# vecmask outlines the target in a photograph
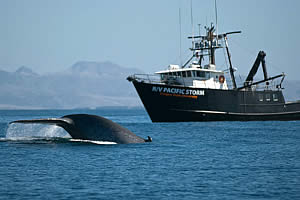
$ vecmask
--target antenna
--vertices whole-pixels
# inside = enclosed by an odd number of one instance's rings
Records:
[[[218,46],[218,22],[217,18],[218,20],[217,15],[217,0],[215,0],[215,10],[216,24],[216,40]]]
[[[191,19],[192,33],[192,43],[194,47],[194,33],[193,20],[193,11],[192,6],[193,8],[192,4],[192,0],[191,1]]]
[[[181,36],[182,38],[181,29],[181,10],[179,7],[179,30],[180,28],[179,32],[180,31],[179,35],[180,39],[180,45],[179,43],[180,49],[180,53],[179,51],[180,57],[180,66],[182,66],[182,49]]]

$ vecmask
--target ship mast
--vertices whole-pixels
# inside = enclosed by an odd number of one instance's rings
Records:
[[[228,32],[223,34],[214,34],[215,30],[215,29],[212,23],[210,27],[205,27],[206,31],[206,35],[201,35],[188,37],[188,39],[192,39],[193,40],[192,44],[192,48],[189,49],[194,52],[193,53],[192,57],[183,65],[183,69],[195,56],[199,56],[199,52],[200,54],[200,59],[202,59],[204,55],[205,56],[209,56],[209,65],[215,65],[215,50],[220,48],[224,48],[226,49],[229,65],[229,69],[232,82],[233,86],[233,89],[237,89],[236,81],[235,78],[234,73],[234,69],[232,65],[231,56],[229,50],[228,44],[228,40],[227,36],[231,34],[241,33],[241,31]],[[225,39],[224,40],[225,47],[220,43],[217,41],[221,39]],[[197,62],[201,65],[201,61]],[[194,39],[199,39],[197,40]]]
[[[229,64],[229,69],[232,82],[233,85],[233,89],[236,89],[237,87],[235,78],[234,73],[234,71],[231,60],[231,56],[229,50],[227,38],[226,34],[224,37],[224,38],[226,50]]]
[[[210,46],[209,44],[210,48],[210,63],[211,65],[215,65],[215,47],[213,45],[214,40],[214,36],[213,31],[214,33],[214,28],[213,26],[209,29],[208,34],[208,39]],[[217,44],[216,42],[215,44]]]

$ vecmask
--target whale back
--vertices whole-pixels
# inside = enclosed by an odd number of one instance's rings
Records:
[[[95,140],[115,142],[120,144],[133,143],[141,143],[146,141],[144,139],[136,135],[127,129],[112,121],[103,117],[94,115],[84,114],[77,114],[75,115],[67,115],[61,118],[70,121],[69,126],[61,125],[73,138],[78,139]]]
[[[18,120],[9,123],[19,123],[28,124],[32,123],[43,124],[56,125],[65,129],[69,133],[72,138],[77,139],[90,140],[101,141],[112,142],[120,144],[135,143],[139,143],[150,142],[153,140],[148,135],[148,139],[146,140],[136,135],[127,129],[112,121],[103,117],[98,116],[94,115],[84,114],[75,114],[71,115],[67,115],[61,118],[34,119],[30,120]]]

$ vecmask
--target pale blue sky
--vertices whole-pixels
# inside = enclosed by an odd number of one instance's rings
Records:
[[[0,0],[0,68],[9,71],[13,71],[23,64],[40,73],[60,71],[64,70],[79,60],[92,61],[110,61],[125,67],[135,67],[147,72],[154,72],[166,68],[168,64],[174,64],[179,63],[179,7],[181,7],[182,21],[182,51],[186,58],[189,54],[190,41],[185,38],[192,33],[190,17],[190,0],[153,0],[149,1],[137,0],[6,0]],[[231,36],[229,39],[234,67],[238,68],[238,73],[247,74],[251,67],[259,50],[264,50],[267,54],[266,60],[269,74],[276,75],[284,71],[288,75],[287,79],[299,80],[300,68],[299,52],[300,42],[299,36],[300,18],[300,0],[218,0],[218,14],[219,32],[242,30],[242,34]],[[193,0],[194,30],[198,32],[197,24],[205,24],[215,20],[214,13],[214,0]],[[216,64],[224,66],[222,61]],[[222,51],[218,55],[223,55]]]

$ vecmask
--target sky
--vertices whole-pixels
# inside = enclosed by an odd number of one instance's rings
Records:
[[[8,71],[14,71],[21,66],[27,66],[39,73],[49,73],[65,70],[78,61],[94,61],[99,62],[110,61],[124,67],[136,68],[148,73],[166,69],[169,64],[179,64],[190,56],[191,41],[186,37],[199,33],[198,23],[203,27],[215,21],[214,0],[153,0],[149,1],[137,0],[0,0],[0,69]],[[299,80],[300,68],[299,52],[300,42],[298,35],[300,31],[300,0],[217,0],[218,20],[218,32],[222,33],[241,30],[241,34],[229,36],[229,45],[231,53],[233,66],[238,69],[237,74],[247,75],[254,62],[258,52],[263,49],[266,53],[266,64],[270,75],[276,75],[285,72],[289,80]],[[217,64],[222,69],[226,68],[224,61],[218,61],[219,57],[223,57],[223,51],[217,53]],[[191,3],[193,7],[193,29],[191,23]],[[180,60],[180,40],[182,56]],[[181,14],[181,20],[179,20],[179,9]],[[181,32],[180,30],[179,21],[181,21]],[[199,30],[204,32],[203,28]]]

